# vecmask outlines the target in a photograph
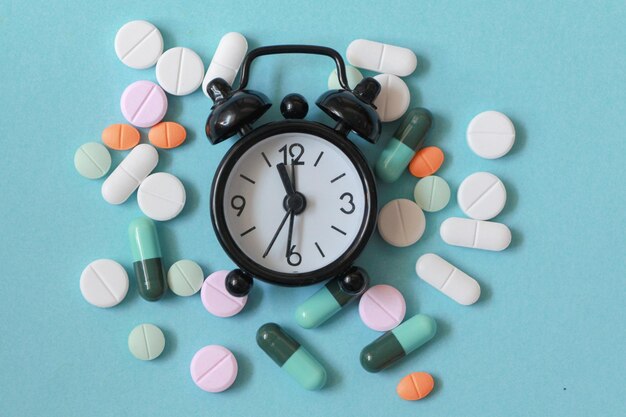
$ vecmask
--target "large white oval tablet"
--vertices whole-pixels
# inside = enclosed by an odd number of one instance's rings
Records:
[[[156,66],[156,78],[162,88],[167,92],[173,95],[180,96],[186,95],[192,93],[201,85],[204,74],[204,66],[200,57],[193,50],[183,47],[177,47],[167,50],[159,59]]]
[[[120,204],[126,201],[139,185],[150,173],[156,166],[158,162],[158,152],[153,146],[146,144],[139,144],[132,150],[102,184],[101,192],[104,199],[111,204]]]
[[[111,307],[120,303],[126,296],[129,286],[129,280],[126,270],[118,263],[109,259],[99,259],[89,264],[83,271],[80,278],[80,289],[82,294],[86,301],[95,306],[103,308]]]
[[[163,52],[163,39],[159,30],[152,24],[146,21],[140,20],[136,20],[127,23],[118,30],[115,39],[115,50],[118,57],[124,64],[132,68],[139,69],[149,68],[155,64]]]
[[[231,32],[224,35],[221,39],[215,52],[202,82],[202,89],[205,95],[209,97],[206,88],[209,82],[216,78],[223,78],[228,84],[232,85],[235,79],[240,66],[247,52],[248,48],[247,40],[242,34],[235,32]]]
[[[412,245],[422,237],[425,229],[425,217],[421,208],[413,201],[406,199],[397,199],[389,202],[380,210],[378,218],[378,229],[381,236],[387,243],[397,247],[404,247]]]
[[[515,141],[515,129],[511,120],[505,115],[496,111],[486,111],[475,116],[471,121],[468,126],[466,134],[468,145],[475,154],[486,159],[494,159],[499,158],[507,154],[513,146]]]
[[[474,303],[479,299],[481,292],[480,286],[477,281],[442,258],[435,254],[430,253],[421,256],[416,263],[416,274],[423,280],[458,303],[464,305],[470,305]]]
[[[357,39],[350,43],[347,49],[346,55],[350,64],[357,67],[377,72],[391,74],[399,76],[407,76],[415,71],[417,64],[417,58],[414,52],[407,48],[361,39]]]
[[[381,91],[373,103],[377,108],[376,110],[380,118],[381,122],[390,122],[398,119],[403,116],[409,107],[410,99],[410,92],[405,82],[397,76],[388,74],[380,74],[374,77],[381,85]]]
[[[494,251],[500,251],[505,249],[511,244],[511,233],[509,228],[505,225],[501,223],[486,221],[453,217],[445,220],[440,227],[440,235],[444,242],[451,245],[472,248]]]
[[[496,176],[487,172],[477,172],[465,178],[459,187],[457,194],[457,198],[459,205],[462,210],[468,217],[479,220],[488,220],[493,218],[501,212],[505,205],[507,196],[505,187],[501,180]]]
[[[184,207],[186,199],[185,189],[181,181],[173,175],[168,173],[161,172],[150,175],[141,182],[137,194],[137,199],[139,207],[144,214],[154,220],[163,221],[172,219],[178,215]]]

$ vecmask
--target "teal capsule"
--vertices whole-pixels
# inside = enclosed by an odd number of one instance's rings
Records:
[[[130,244],[134,262],[133,265],[140,295],[147,301],[155,301],[160,299],[164,295],[166,287],[165,274],[162,263],[160,246],[155,224],[151,219],[145,217],[141,217],[132,221],[129,227],[129,232]]]
[[[369,372],[377,372],[388,367],[412,352],[433,338],[436,333],[437,327],[435,320],[427,315],[422,314],[418,314],[409,319],[394,329],[387,332],[363,349],[360,356],[360,361],[363,368]]]
[[[391,183],[397,180],[402,174],[415,154],[423,145],[426,135],[432,124],[432,115],[427,109],[421,108],[413,108],[407,112],[398,128],[382,153],[377,162],[375,170],[378,177],[384,182]]]
[[[325,385],[327,377],[326,371],[322,365],[298,342],[289,335],[278,325],[274,323],[266,323],[258,329],[256,339],[258,344],[266,353],[269,357],[299,383],[303,387],[308,390],[316,390],[320,389]]]

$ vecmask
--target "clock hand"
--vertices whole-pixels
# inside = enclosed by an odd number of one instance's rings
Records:
[[[286,252],[286,258],[289,259],[291,253],[292,247],[292,238],[293,234],[294,218],[295,216],[292,210],[290,218],[289,226],[287,243]],[[292,180],[291,184],[292,188],[295,194],[295,164],[292,164],[292,171],[291,169],[292,174],[291,176]],[[285,173],[286,175],[286,169],[283,169]]]
[[[277,169],[279,173],[281,180],[287,194],[288,195],[292,195],[296,193],[295,189],[294,184],[288,175],[286,167],[284,163],[277,164]],[[293,169],[293,164],[292,167],[292,177],[294,172]]]
[[[277,230],[274,235],[265,252],[262,257],[265,258],[269,253],[271,249],[282,229],[288,217],[292,214],[292,210],[288,210],[282,220]]]

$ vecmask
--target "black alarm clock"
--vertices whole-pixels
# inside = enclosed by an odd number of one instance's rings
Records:
[[[214,176],[211,193],[211,219],[217,238],[226,253],[240,269],[226,279],[228,292],[240,296],[246,294],[254,277],[269,283],[287,286],[309,285],[337,277],[353,278],[354,272],[350,267],[365,247],[375,228],[377,212],[377,196],[374,175],[362,153],[346,136],[352,131],[373,144],[380,137],[381,123],[372,103],[380,91],[380,84],[372,78],[365,78],[352,90],[348,87],[344,61],[332,48],[302,45],[281,45],[257,48],[249,52],[242,63],[239,87],[235,91],[221,78],[214,79],[207,85],[207,91],[214,103],[206,123],[206,134],[213,145],[237,134],[241,137],[224,156]],[[271,122],[258,127],[251,126],[272,106],[265,94],[246,89],[251,62],[261,55],[296,53],[324,55],[334,59],[341,89],[326,91],[316,102],[317,106],[337,122],[334,128],[318,122],[302,120],[307,115],[308,105],[304,97],[297,94],[288,94],[281,103],[281,111],[286,120]]]

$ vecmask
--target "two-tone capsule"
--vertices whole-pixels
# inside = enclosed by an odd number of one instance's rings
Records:
[[[427,315],[421,314],[417,314],[394,329],[387,332],[363,349],[360,356],[361,365],[367,372],[377,372],[388,367],[409,354],[433,338],[436,333],[437,327],[435,320]]]
[[[290,336],[278,325],[274,323],[266,323],[258,329],[256,339],[258,344],[266,353],[269,357],[293,378],[303,387],[308,390],[316,390],[320,389],[325,385],[327,377],[325,368],[297,341]]]
[[[155,301],[160,299],[164,295],[166,287],[165,274],[161,258],[161,250],[155,224],[151,219],[145,217],[141,217],[132,221],[129,227],[129,232],[130,244],[134,262],[133,265],[140,295],[147,301]]]

